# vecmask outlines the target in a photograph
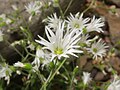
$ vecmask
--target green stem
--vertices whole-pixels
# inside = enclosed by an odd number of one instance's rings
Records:
[[[28,40],[32,41],[33,40],[33,36],[30,30],[29,25],[26,21],[24,17],[21,16],[20,18],[24,21],[24,23],[27,28],[23,29],[26,31],[22,33],[24,34],[25,33],[27,34],[26,38],[27,36]]]
[[[74,76],[72,76],[72,78],[70,82],[70,86],[69,89],[71,89],[73,85]]]
[[[82,13],[84,13],[88,11],[93,5],[95,2],[95,0],[92,0],[90,4]]]
[[[83,90],[86,90],[86,85],[83,85]]]
[[[73,84],[76,73],[77,75],[78,70],[78,66],[76,66],[73,71],[72,74],[71,80],[70,81],[70,85],[69,89],[73,88]]]
[[[63,19],[64,19],[64,14],[60,5],[58,1],[58,5],[60,12],[60,13]]]
[[[65,15],[71,5],[73,1],[74,0],[71,0],[68,5],[64,13],[63,14]]]
[[[18,49],[14,46],[11,46],[10,42],[6,40],[6,44],[7,43],[12,47],[13,47],[14,51],[15,50],[23,59],[24,57]]]
[[[55,70],[54,74],[53,71],[50,72],[50,75],[48,76],[48,78],[46,81],[43,85],[40,90],[46,90],[48,83],[50,83],[56,74],[59,70],[62,67],[66,60],[66,58],[61,62],[61,64],[58,66],[58,68]],[[53,74],[52,73],[53,73]]]
[[[65,63],[66,59],[65,58],[62,62],[53,74],[48,82],[52,82],[51,81],[59,70],[63,65]]]
[[[63,68],[65,71],[67,75],[67,76],[69,79],[70,81],[70,77],[69,73],[65,67],[63,65]]]
[[[44,77],[45,78],[40,72],[41,71],[36,71],[38,76],[42,83],[42,85],[45,81]]]
[[[26,61],[29,55],[28,53],[23,59],[22,62]]]
[[[1,54],[0,55],[0,59],[5,62],[5,60]]]

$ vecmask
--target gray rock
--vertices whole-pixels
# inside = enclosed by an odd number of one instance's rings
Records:
[[[104,74],[102,72],[98,72],[95,77],[94,79],[98,81],[102,80],[104,78]]]

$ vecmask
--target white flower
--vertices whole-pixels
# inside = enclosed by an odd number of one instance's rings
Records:
[[[21,68],[25,66],[23,63],[18,61],[18,62],[14,64],[14,67],[21,67]]]
[[[31,49],[29,50],[33,50],[31,51],[35,50],[35,46],[32,42],[31,44],[28,44],[30,45],[26,47],[29,48]]]
[[[47,8],[49,8],[52,4],[53,2],[50,0],[40,0],[41,4],[44,9]]]
[[[83,80],[84,85],[86,85],[93,79],[90,77],[90,73],[86,72],[83,72],[82,80]]]
[[[82,34],[80,39],[79,42],[78,42],[81,47],[89,46],[90,45],[90,41],[92,41],[88,39],[89,37],[88,33],[87,35],[83,34]]]
[[[40,13],[40,9],[42,6],[41,7],[41,2],[39,1],[32,2],[34,1],[30,2],[27,6],[25,6],[27,12],[30,14],[29,20],[30,22],[32,18],[35,14],[36,15]]]
[[[6,81],[7,79],[7,83],[8,85],[10,81],[10,77],[12,73],[12,71],[8,66],[7,64],[3,65],[0,64],[0,80],[1,78],[5,78]]]
[[[48,65],[51,61],[52,63],[52,58],[51,60],[52,56],[47,50],[44,56],[44,60],[40,63],[42,63],[42,68],[46,65]]]
[[[58,18],[55,12],[54,14],[49,17],[46,18],[48,19],[43,20],[43,22],[47,22],[47,23],[50,28],[53,28],[54,31],[58,26],[59,22],[63,21],[59,18],[61,17]]]
[[[86,28],[87,32],[89,32],[96,31],[100,33],[101,32],[103,32],[102,28],[104,25],[104,21],[103,23],[102,18],[96,19],[94,15],[90,23],[88,24],[87,24]]]
[[[40,59],[43,59],[44,57],[44,53],[40,48],[39,46],[36,50],[36,55],[34,61],[33,60],[32,65],[36,65],[33,67],[35,70],[38,70],[40,66]]]
[[[0,42],[3,41],[3,35],[4,35],[2,31],[0,29]]]
[[[103,42],[102,39],[97,40],[99,41],[93,43],[90,48],[86,49],[89,50],[87,51],[93,54],[93,59],[97,59],[98,57],[98,56],[102,58],[105,54],[106,56],[106,48],[107,48],[109,47],[105,45],[107,44]]]
[[[5,14],[1,14],[0,17],[1,21],[6,24],[9,24],[13,21],[11,19],[7,18]]]
[[[43,67],[47,64],[51,62],[50,59],[51,61],[51,55],[48,53],[46,52],[45,54],[44,51],[42,49],[41,50],[39,46],[36,51],[36,56],[33,62],[32,61],[32,65],[34,65],[33,69],[37,71],[38,69],[39,71],[40,63],[42,64],[42,68]]]
[[[26,7],[25,5],[26,10],[29,14],[34,15],[35,13],[35,15],[41,12],[40,11],[39,8],[40,10],[41,6],[39,1],[32,2],[34,1],[30,2]]]
[[[112,83],[111,81],[111,83],[108,87],[107,90],[120,90],[120,79],[115,79],[115,77]]]
[[[73,29],[78,30],[82,30],[86,25],[86,23],[91,19],[87,18],[83,19],[83,13],[80,15],[78,12],[74,17],[70,12],[70,18],[69,16],[67,21],[66,21],[68,24],[69,28],[73,30]]]
[[[91,42],[93,42],[99,38],[98,36],[93,37],[95,38],[90,38],[90,35],[86,34],[81,34],[80,39],[78,43],[82,48],[86,48],[86,47],[90,46]]]
[[[64,26],[65,28],[65,22],[61,23],[61,21],[58,25],[57,29],[55,33],[48,27],[46,26],[45,30],[47,38],[48,38],[48,41],[41,37],[42,36],[37,36],[41,39],[39,40],[34,40],[37,42],[41,44],[42,45],[44,45],[43,49],[45,49],[49,50],[52,54],[52,59],[51,57],[52,61],[56,56],[58,59],[62,59],[60,58],[63,57],[69,58],[69,55],[72,55],[77,57],[78,56],[74,53],[82,53],[82,51],[80,50],[76,50],[80,47],[77,45],[76,45],[79,40],[79,38],[80,34],[78,33],[79,34],[75,34],[73,35],[74,32],[72,31],[73,32],[69,32],[65,33],[64,30],[65,32],[64,28],[65,30]]]

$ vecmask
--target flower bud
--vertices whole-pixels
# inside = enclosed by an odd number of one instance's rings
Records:
[[[28,70],[31,70],[32,69],[32,65],[30,63],[26,63],[24,65],[26,66],[22,67]]]

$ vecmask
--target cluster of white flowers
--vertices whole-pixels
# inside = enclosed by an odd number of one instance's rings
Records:
[[[61,59],[61,57],[66,57],[66,58],[70,57],[67,55],[72,55],[77,57],[78,56],[73,53],[83,53],[81,52],[83,51],[79,50],[76,49],[80,47],[77,45],[77,42],[81,39],[79,38],[80,34],[77,34],[73,35],[74,33],[74,31],[70,32],[68,32],[64,34],[65,29],[64,25],[65,27],[65,22],[60,22],[55,33],[48,27],[46,26],[45,30],[46,32],[47,37],[49,41],[46,40],[40,36],[38,37],[42,40],[38,41],[40,40],[36,40],[36,42],[41,43],[39,44],[44,45],[43,49],[49,49],[47,50],[51,51],[52,55],[52,59],[55,59],[53,58],[58,57],[58,59]]]
[[[5,78],[6,81],[7,79],[7,83],[8,85],[10,81],[10,77],[12,73],[12,71],[8,66],[7,64],[4,65],[0,64],[0,80],[1,78]]]
[[[50,7],[51,8],[51,7],[59,7],[58,3],[59,3],[59,0],[35,0],[35,1],[32,1],[28,3],[25,7],[27,13],[29,13],[30,14],[29,21],[31,21],[32,18],[33,18],[33,16],[37,15],[43,12],[44,12],[44,9],[46,11],[46,9],[48,9]],[[56,15],[53,14],[52,18],[50,16],[49,19],[55,20],[54,23],[51,23],[51,24],[56,24],[59,19],[56,17]],[[17,8],[15,5],[12,5],[12,7],[14,10],[19,10]],[[58,19],[58,20],[57,19]],[[51,21],[51,20],[50,20]],[[56,23],[55,22],[56,22]],[[52,27],[52,26],[51,27]]]
[[[70,15],[67,19],[64,20],[57,16],[55,12],[54,14],[47,18],[45,21],[47,21],[47,25],[45,27],[45,31],[47,38],[47,40],[46,40],[42,37],[38,35],[38,38],[39,36],[40,40],[34,40],[38,43],[43,46],[40,51],[38,49],[36,52],[36,57],[33,63],[37,65],[38,68],[40,65],[40,58],[44,58],[46,54],[44,51],[47,51],[47,57],[49,57],[49,59],[44,61],[50,62],[54,60],[56,58],[60,60],[63,58],[61,57],[68,58],[71,56],[79,57],[78,56],[78,54],[83,53],[82,49],[83,50],[85,46],[85,48],[89,53],[93,55],[93,59],[98,59],[98,57],[103,58],[106,52],[107,47],[108,48],[102,39],[99,39],[98,41],[98,36],[95,36],[95,37],[91,39],[89,33],[90,32],[94,32],[92,31],[99,32],[97,33],[103,32],[102,27],[104,24],[104,23],[101,18],[96,19],[94,15],[92,19],[88,18],[83,19],[83,12],[82,14],[78,13],[75,16],[71,14]],[[48,55],[49,54],[51,55]]]
[[[20,75],[22,73],[22,69],[30,70],[34,72],[38,71],[41,65],[42,69],[45,65],[49,65],[49,63],[54,62],[52,63],[57,62],[54,60],[61,60],[70,58],[70,56],[78,57],[80,53],[81,54],[84,54],[84,51],[91,55],[92,55],[93,59],[103,58],[106,54],[106,50],[108,47],[104,41],[97,36],[93,37],[92,38],[90,32],[94,32],[103,33],[102,27],[104,26],[104,21],[103,23],[102,18],[96,18],[94,15],[92,18],[86,17],[88,18],[83,18],[84,14],[82,12],[81,15],[78,11],[78,13],[74,15],[70,13],[70,15],[66,17],[64,17],[64,20],[62,17],[58,17],[56,13],[54,13],[50,16],[43,20],[44,23],[46,23],[45,30],[46,37],[44,39],[42,36],[38,35],[39,40],[35,40],[35,42],[34,43],[29,41],[25,44],[27,45],[28,44],[27,48],[29,48],[31,52],[28,51],[28,53],[24,59],[28,58],[30,56],[28,55],[35,56],[34,60],[30,63],[25,63],[19,62],[19,61],[13,64],[13,66],[9,66],[8,64],[0,64],[0,79],[4,79],[7,80],[7,84],[9,84],[10,80],[10,77],[15,70],[16,72],[16,73]],[[25,5],[26,12],[30,14],[29,21],[31,21],[32,17],[41,13],[41,9],[43,9],[43,3],[48,2],[48,1],[44,0],[39,0],[35,1],[31,1],[26,7]],[[0,25],[1,27],[8,24],[12,23],[12,20],[8,18],[7,18],[5,14],[1,14],[0,17]],[[108,90],[119,90],[120,86],[120,80],[114,79],[114,80],[110,85],[108,88]],[[84,86],[88,85],[89,83],[92,79],[90,76],[90,73],[86,72],[83,72],[83,74],[82,78]],[[15,42],[11,44],[11,46],[20,45],[24,44],[24,40],[18,40],[20,41],[15,41]],[[0,42],[3,41],[3,33],[0,29]],[[58,0],[48,0],[52,3],[58,3]],[[16,6],[13,5],[12,8],[17,11],[18,10]],[[33,53],[35,49],[36,51],[35,55],[31,53],[33,50]],[[23,29],[20,25],[20,29],[23,30],[24,28]],[[27,49],[25,49],[26,51],[27,53]]]

